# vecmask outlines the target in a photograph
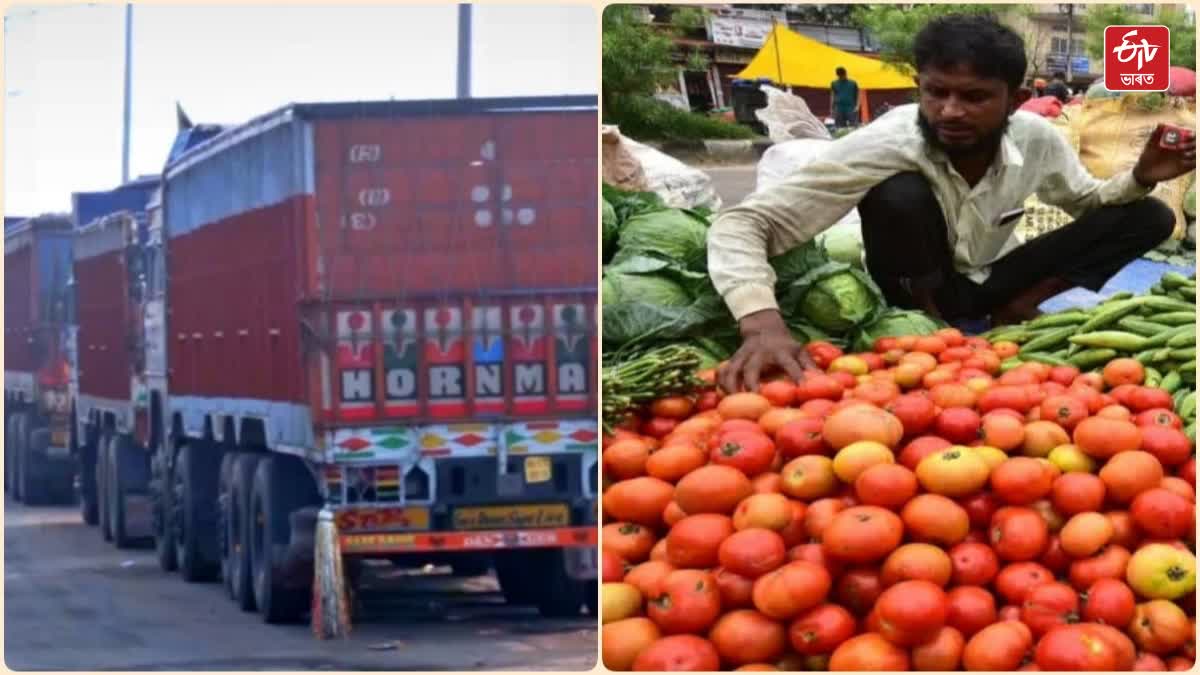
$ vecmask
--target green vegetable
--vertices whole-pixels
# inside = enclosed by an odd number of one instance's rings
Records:
[[[1030,353],[1021,355],[1026,360],[1053,366],[1067,366],[1072,365],[1069,361],[1059,356],[1045,353]]]
[[[611,306],[629,303],[643,303],[667,307],[683,307],[691,304],[691,298],[683,286],[670,278],[659,274],[631,274],[609,271],[602,280],[602,301],[605,312]]]
[[[843,333],[855,327],[872,321],[883,306],[882,293],[866,273],[843,263],[829,262],[819,268],[812,270],[790,285],[782,302],[817,327],[830,332]]]
[[[1196,312],[1184,312],[1175,312],[1161,313],[1154,316],[1154,322],[1170,326],[1189,325],[1195,325],[1197,317]]]
[[[707,223],[692,213],[681,209],[666,209],[639,214],[624,222],[621,226],[618,242],[619,250],[616,259],[638,255],[652,256],[675,262],[689,270],[706,270],[707,247]]]
[[[1194,419],[1196,408],[1196,401],[1197,395],[1195,391],[1187,393],[1177,407],[1178,414],[1184,419]]]
[[[1155,384],[1148,384],[1145,386],[1158,387],[1170,393],[1174,393],[1182,383],[1182,379],[1177,371],[1172,371],[1161,377]]]
[[[1089,318],[1089,314],[1081,311],[1069,311],[1041,316],[1027,323],[1030,328],[1042,328],[1071,326],[1084,323]]]
[[[1129,352],[1139,351],[1145,348],[1146,338],[1132,333],[1117,331],[1098,331],[1078,335],[1074,335],[1069,338],[1073,344],[1079,344],[1087,347],[1116,349]]]
[[[605,263],[611,260],[617,249],[616,246],[619,234],[619,223],[617,217],[616,210],[609,201],[605,199],[602,206],[602,245],[603,259]]]
[[[1091,318],[1078,328],[1079,333],[1085,333],[1109,326],[1121,318],[1136,311],[1143,303],[1143,298],[1133,298],[1116,302],[1099,309]]]
[[[1196,350],[1195,346],[1190,347],[1173,349],[1170,353],[1171,358],[1179,361],[1194,360],[1196,357]]]
[[[1171,326],[1151,322],[1127,316],[1119,320],[1116,325],[1126,330],[1146,337],[1150,337],[1158,334],[1164,331],[1172,330]]]
[[[1145,367],[1144,386],[1149,387],[1158,387],[1164,376],[1158,371],[1152,367]]]
[[[818,236],[817,240],[823,246],[831,260],[844,263],[855,267],[862,268],[863,244],[860,225],[848,222],[835,225]]]
[[[1104,299],[1101,304],[1108,304],[1134,298],[1134,294],[1129,291],[1120,291]]]
[[[1000,371],[1002,374],[1011,370],[1021,365],[1024,361],[1019,358],[1014,356],[1007,359],[1002,362],[1000,367]]]
[[[1167,346],[1174,348],[1189,346],[1195,346],[1196,334],[1196,330],[1194,326],[1190,326],[1177,333],[1166,342]]]
[[[693,348],[677,345],[670,345],[646,353],[630,360],[604,368],[602,372],[602,415],[605,431],[609,430],[639,406],[664,396],[691,392],[703,384],[695,376],[703,357]]]
[[[603,199],[613,206],[619,225],[632,217],[642,213],[666,209],[666,205],[656,193],[650,191],[642,192],[625,191],[605,183],[602,187]]]
[[[1069,337],[1073,335],[1077,332],[1077,328],[1073,326],[1069,326],[1062,328],[1053,329],[1042,335],[1028,342],[1021,347],[1019,354],[1024,355],[1047,350],[1067,341]]]
[[[813,240],[803,245],[796,247],[780,255],[770,258],[769,262],[776,274],[776,288],[784,290],[793,283],[811,271],[828,263],[829,259],[822,247]]]
[[[1160,280],[1164,288],[1169,289],[1177,288],[1182,286],[1193,285],[1192,281],[1182,274],[1174,271],[1169,271],[1164,273]]]
[[[1185,311],[1195,311],[1196,307],[1194,303],[1190,303],[1185,301],[1165,296],[1157,295],[1143,296],[1145,305],[1150,308],[1164,312]]]
[[[893,309],[886,311],[870,324],[860,329],[852,344],[854,350],[865,352],[873,350],[876,339],[883,337],[910,335],[929,335],[946,326],[932,319],[922,312]]]
[[[1083,370],[1105,363],[1117,357],[1118,352],[1113,349],[1090,349],[1080,352],[1068,359],[1069,363]]]

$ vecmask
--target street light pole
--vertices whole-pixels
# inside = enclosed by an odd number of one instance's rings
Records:
[[[1073,80],[1072,63],[1074,50],[1073,39],[1073,17],[1074,9],[1073,4],[1066,4],[1067,24],[1067,49],[1066,78],[1068,85]]]
[[[127,183],[129,179],[130,140],[131,124],[131,42],[132,20],[132,3],[127,3],[125,7],[125,41],[124,96],[122,174],[122,184]]]

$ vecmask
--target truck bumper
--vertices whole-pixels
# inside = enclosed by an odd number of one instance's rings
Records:
[[[595,549],[598,541],[597,528],[593,526],[534,529],[513,529],[482,531],[438,531],[414,533],[352,533],[339,535],[342,552],[347,555],[396,554],[430,552],[481,552],[529,548]]]

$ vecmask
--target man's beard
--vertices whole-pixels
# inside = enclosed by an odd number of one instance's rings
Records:
[[[939,150],[951,157],[970,155],[987,151],[993,152],[998,148],[1009,125],[1010,117],[1006,115],[1000,127],[984,136],[977,142],[969,146],[953,146],[943,143],[930,123],[923,113],[918,108],[918,125],[925,140],[930,146]]]

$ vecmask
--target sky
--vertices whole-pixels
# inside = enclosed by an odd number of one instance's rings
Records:
[[[130,177],[160,172],[176,130],[176,100],[195,123],[239,123],[292,102],[449,98],[456,94],[457,8],[453,5],[356,6],[302,5],[175,6],[136,4],[133,13]],[[9,7],[4,18],[4,175],[3,212],[8,216],[70,211],[70,192],[111,189],[120,183],[123,115],[124,6],[76,4]],[[473,6],[472,97],[598,93],[598,16],[591,6]]]

